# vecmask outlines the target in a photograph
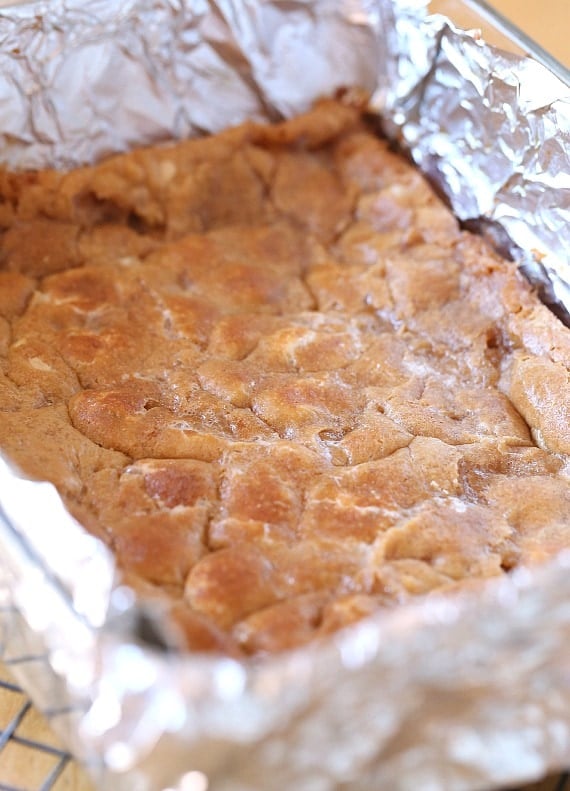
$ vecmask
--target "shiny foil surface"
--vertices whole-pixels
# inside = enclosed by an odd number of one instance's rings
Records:
[[[117,791],[271,791],[474,790],[520,782],[564,766],[570,754],[570,552],[531,572],[524,570],[452,600],[434,596],[360,623],[318,645],[256,662],[174,654],[165,649],[151,613],[141,612],[131,592],[118,584],[109,551],[72,521],[51,485],[26,481],[0,459],[1,635],[5,658],[40,657],[34,662],[17,662],[12,669],[74,753],[85,762],[99,788]],[[137,144],[214,131],[250,118],[277,118],[303,111],[319,96],[350,85],[366,88],[385,131],[406,147],[450,201],[457,215],[504,241],[561,314],[570,307],[570,88],[538,63],[499,52],[439,16],[428,16],[421,0],[88,0],[0,4],[0,160],[12,167],[73,166]]]

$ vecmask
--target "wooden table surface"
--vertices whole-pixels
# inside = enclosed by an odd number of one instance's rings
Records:
[[[489,0],[487,1],[506,17],[512,20],[528,35],[548,51],[564,65],[570,69],[570,0]]]
[[[507,19],[512,20],[519,29],[549,52],[563,65],[570,69],[570,0],[486,0],[492,6]],[[430,8],[438,12],[444,13],[456,20],[458,25],[467,29],[478,27],[478,16],[463,5],[458,6],[459,0],[430,0]],[[491,28],[485,29],[487,40],[492,44],[505,47],[506,39]]]
[[[43,719],[28,703],[24,694],[15,688],[7,670],[0,664],[0,789],[23,789],[27,791],[91,791],[90,783],[79,767],[72,761],[63,757],[59,743]],[[518,26],[547,49],[565,65],[570,68],[570,0],[493,0],[493,5],[506,16],[512,18]],[[528,787],[528,791],[555,791],[559,786],[559,778],[552,778]],[[453,0],[442,0],[442,3],[453,3]]]

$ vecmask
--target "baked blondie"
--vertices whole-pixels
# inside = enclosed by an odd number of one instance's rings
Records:
[[[76,519],[113,549],[125,579],[143,595],[160,599],[188,649],[241,656],[281,651],[325,635],[366,615],[432,592],[465,587],[547,558],[570,543],[570,333],[540,302],[513,265],[494,254],[480,237],[464,232],[415,168],[380,140],[358,108],[325,100],[304,116],[273,125],[247,124],[212,137],[134,151],[70,172],[0,173],[0,449],[29,476],[53,482]]]

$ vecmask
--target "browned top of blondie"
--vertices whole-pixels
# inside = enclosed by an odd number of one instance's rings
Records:
[[[273,652],[304,643],[374,611],[438,589],[447,589],[545,558],[570,542],[568,460],[570,452],[570,333],[540,304],[512,265],[493,254],[479,238],[463,232],[415,169],[375,136],[356,109],[331,101],[292,121],[270,126],[248,124],[214,137],[130,153],[69,173],[0,174],[0,447],[30,476],[53,481],[77,519],[112,547],[127,579],[144,594],[162,597],[192,650],[221,650],[235,655]]]

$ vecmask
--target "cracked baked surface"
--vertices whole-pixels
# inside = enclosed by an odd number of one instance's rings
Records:
[[[298,119],[272,126],[248,124],[210,138],[132,152],[68,173],[0,174],[0,448],[30,476],[54,482],[74,516],[112,548],[127,580],[142,593],[163,600],[189,649],[256,655],[290,648],[337,629],[369,613],[438,590],[451,590],[546,558],[570,543],[570,385],[570,333],[542,306],[512,265],[493,254],[481,239],[465,233],[412,166],[387,149],[354,108],[328,100]]]

